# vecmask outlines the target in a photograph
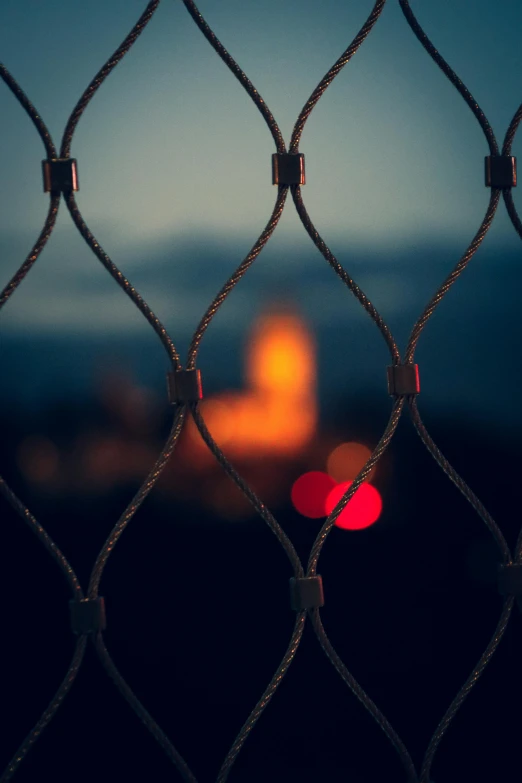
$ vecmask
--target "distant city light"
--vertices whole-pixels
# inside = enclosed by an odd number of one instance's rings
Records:
[[[302,317],[288,309],[263,314],[255,321],[246,347],[245,366],[245,387],[239,391],[224,391],[201,402],[202,416],[213,438],[233,458],[247,459],[269,454],[290,457],[297,453],[313,439],[317,428],[316,371],[315,341]],[[191,446],[201,453],[206,450],[195,427],[189,422],[188,430]]]
[[[330,476],[323,472],[319,471],[310,471],[300,476],[294,483],[291,490],[291,499],[296,510],[304,516],[314,519],[326,516],[325,507],[327,497],[335,487],[335,482]]]
[[[345,442],[337,446],[329,455],[327,459],[327,472],[337,483],[354,480],[370,457],[372,452],[367,446],[357,442]],[[373,469],[365,481],[370,481],[373,475],[374,471]]]
[[[339,528],[350,530],[359,530],[370,526],[376,522],[380,515],[382,508],[382,499],[377,489],[369,484],[363,483],[358,489],[338,517],[335,523]],[[330,514],[351,485],[351,480],[337,485],[331,490],[326,499],[325,506],[326,513]]]

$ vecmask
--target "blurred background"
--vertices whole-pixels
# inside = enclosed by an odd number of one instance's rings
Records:
[[[79,208],[96,238],[164,323],[182,357],[207,306],[262,232],[276,198],[270,171],[273,140],[256,108],[196,28],[180,1],[164,0],[144,33],[93,99],[77,127],[71,154],[79,161]],[[294,619],[287,600],[289,563],[272,535],[188,426],[157,487],[133,519],[110,559],[101,585],[108,612],[107,644],[115,663],[202,780],[212,780],[235,735],[273,674],[286,648]],[[172,417],[166,395],[167,358],[155,334],[85,245],[62,205],[55,230],[36,265],[1,313],[0,456],[2,474],[65,552],[85,585],[98,550],[163,447]],[[276,516],[305,562],[333,491],[353,479],[384,431],[392,403],[386,392],[387,347],[377,329],[310,242],[289,200],[273,238],[213,319],[201,345],[205,421],[219,445]],[[467,248],[486,211],[489,194],[482,181],[486,141],[470,110],[414,38],[396,2],[390,0],[365,44],[326,92],[306,125],[301,144],[306,160],[305,204],[319,232],[383,316],[402,349],[424,305]],[[325,584],[324,624],[345,663],[388,716],[418,763],[436,725],[493,634],[502,604],[494,583],[499,554],[482,522],[425,451],[406,416],[390,448],[369,479],[371,506],[332,531],[318,565]],[[520,405],[520,242],[501,205],[491,229],[469,267],[438,308],[419,341],[420,411],[441,450],[481,498],[513,547],[519,527]],[[230,781],[400,781],[405,777],[386,740],[336,674],[308,630],[295,662],[234,766]],[[370,2],[200,0],[200,11],[261,93],[289,141],[293,123],[310,93],[364,22]],[[60,683],[72,651],[64,578],[20,519],[2,503],[2,592],[6,596],[3,699],[10,716],[1,761],[6,764]],[[143,0],[71,4],[61,0],[4,0],[0,7],[0,54],[58,141],[79,95],[144,10]],[[172,778],[172,769],[90,655],[72,692],[20,770],[17,780],[55,779]],[[520,101],[522,8],[512,0],[441,3],[424,0],[418,19],[484,110],[500,142]],[[510,702],[521,695],[516,670],[520,630],[515,617],[495,658],[443,741],[433,778],[460,782],[463,767],[480,780],[514,770],[518,726],[510,719]],[[27,256],[43,224],[48,203],[40,182],[43,147],[29,119],[5,86],[1,91],[0,272],[4,286]]]

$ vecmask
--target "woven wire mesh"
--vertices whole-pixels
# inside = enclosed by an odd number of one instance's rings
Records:
[[[192,419],[209,451],[271,530],[289,561],[289,575],[296,579],[316,578],[321,554],[338,517],[384,455],[394,437],[401,417],[409,416],[422,443],[448,479],[457,487],[493,538],[505,570],[522,566],[522,532],[512,553],[501,528],[476,495],[441,452],[422,419],[415,391],[395,395],[387,423],[370,457],[321,528],[311,548],[306,566],[281,524],[244,479],[211,435],[197,401],[189,399],[174,405],[169,435],[151,470],[113,526],[95,560],[85,589],[71,564],[43,526],[1,478],[0,490],[4,500],[30,528],[67,580],[73,603],[96,603],[102,578],[111,553],[170,461],[176,461],[176,447],[186,423]],[[502,197],[514,228],[522,238],[522,224],[512,197],[512,187],[492,187],[488,206],[469,245],[433,295],[413,327],[405,350],[402,354],[388,324],[317,231],[306,208],[301,185],[279,183],[274,205],[263,231],[203,314],[193,335],[184,364],[170,334],[140,294],[103,249],[85,222],[72,189],[49,193],[49,212],[32,250],[0,294],[0,308],[10,302],[52,236],[62,196],[74,225],[90,250],[149,323],[165,349],[173,374],[200,367],[198,360],[201,343],[218,310],[252,266],[272,236],[291,197],[303,228],[321,255],[376,326],[387,348],[392,368],[415,364],[417,345],[434,311],[472,260],[490,228]],[[239,730],[214,779],[219,783],[227,780],[244,745],[292,665],[303,638],[304,628],[310,625],[331,665],[384,734],[397,754],[408,783],[429,783],[440,742],[494,655],[509,624],[516,594],[512,591],[505,595],[497,624],[485,649],[477,651],[477,663],[442,716],[430,739],[420,765],[415,764],[406,743],[339,656],[322,621],[320,606],[297,610],[293,626],[288,628],[285,652],[280,663],[249,715],[238,719]],[[185,759],[175,747],[176,737],[168,737],[127,683],[106,648],[103,626],[79,633],[72,660],[55,694],[6,767],[1,780],[10,781],[65,700],[80,671],[89,639],[104,669],[120,693],[176,767],[179,779],[196,781],[190,759]],[[287,148],[282,132],[263,98],[211,29],[192,0],[183,0],[184,6],[203,35],[253,101],[271,133],[277,155],[298,154],[305,124],[330,84],[351,61],[378,21],[387,0],[376,1],[361,29],[313,91],[297,119]],[[0,65],[0,77],[25,111],[43,142],[47,161],[70,158],[75,130],[93,96],[147,27],[161,2],[151,0],[126,38],[88,85],[68,119],[58,151],[43,120],[7,67]],[[522,105],[516,112],[500,146],[487,118],[465,85],[438,52],[418,22],[407,0],[399,0],[404,17],[416,37],[471,110],[484,133],[491,158],[508,158],[522,117]]]

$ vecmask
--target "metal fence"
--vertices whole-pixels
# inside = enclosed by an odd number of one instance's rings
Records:
[[[216,776],[217,783],[226,781],[240,752],[293,662],[308,622],[337,673],[386,736],[397,753],[408,783],[430,783],[432,766],[440,744],[458,712],[493,657],[508,626],[516,597],[522,596],[522,533],[512,553],[503,532],[482,503],[442,454],[426,428],[418,408],[419,374],[415,359],[417,344],[432,314],[474,256],[489,229],[502,197],[514,228],[522,239],[522,224],[512,198],[512,187],[516,185],[516,161],[511,155],[513,141],[522,117],[522,105],[517,111],[500,146],[485,115],[469,91],[438,52],[417,21],[408,0],[399,0],[401,9],[414,35],[470,108],[483,131],[490,152],[486,159],[486,185],[492,189],[488,208],[469,247],[435,293],[413,327],[405,352],[401,353],[390,330],[376,308],[331,251],[317,231],[305,206],[302,189],[305,182],[304,157],[298,149],[305,124],[326,89],[360,48],[378,20],[387,0],[378,0],[358,34],[316,87],[296,121],[288,148],[274,116],[250,80],[214,34],[192,0],[182,0],[196,25],[254,102],[272,134],[275,146],[272,167],[278,195],[266,227],[240,265],[211,302],[192,338],[186,359],[183,364],[171,337],[145,301],[102,248],[86,224],[76,201],[76,162],[70,156],[75,130],[92,97],[137,40],[157,10],[160,0],[151,0],[127,37],[87,87],[67,122],[58,150],[42,118],[11,73],[0,65],[0,74],[33,123],[45,147],[44,182],[50,199],[47,219],[29,255],[0,295],[0,306],[6,305],[32,268],[52,235],[62,198],[79,233],[119,287],[130,298],[159,337],[171,364],[169,391],[173,413],[170,434],[149,475],[114,526],[93,565],[87,587],[82,586],[75,569],[21,499],[0,479],[1,494],[31,529],[66,578],[71,594],[71,625],[77,639],[74,654],[58,690],[9,763],[0,780],[11,780],[37,740],[56,714],[74,684],[90,642],[109,677],[175,766],[174,778],[196,781],[189,763],[175,747],[176,738],[167,736],[135,695],[115,665],[104,642],[105,608],[99,587],[108,559],[132,518],[153,489],[169,460],[174,459],[176,446],[187,419],[192,417],[207,447],[274,534],[286,554],[291,567],[291,600],[296,618],[283,659],[263,693],[241,727]],[[289,193],[304,228],[315,246],[374,322],[389,350],[388,390],[393,399],[389,421],[371,457],[319,531],[305,567],[285,531],[216,444],[199,409],[201,390],[198,359],[202,339],[217,311],[269,241],[279,221]],[[354,677],[336,651],[321,621],[322,583],[318,568],[321,552],[337,518],[388,448],[402,415],[409,415],[424,446],[450,481],[454,483],[494,538],[502,565],[499,574],[499,588],[504,597],[497,627],[476,665],[444,713],[427,746],[420,770],[415,765],[408,749],[387,718]]]

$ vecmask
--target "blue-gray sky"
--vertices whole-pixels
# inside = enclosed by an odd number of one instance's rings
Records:
[[[201,35],[180,0],[164,0],[148,28],[99,91],[78,125],[71,152],[78,159],[80,182],[78,203],[89,226],[118,265],[139,285],[161,317],[193,326],[211,295],[248,250],[264,226],[276,197],[269,170],[273,140],[253,103]],[[319,230],[348,269],[375,254],[381,261],[372,292],[372,266],[363,272],[370,291],[389,317],[405,308],[403,298],[415,294],[415,280],[404,289],[383,276],[382,265],[389,263],[396,274],[406,254],[429,252],[434,264],[440,246],[441,278],[469,243],[485,212],[489,194],[483,183],[483,158],[488,152],[483,134],[467,106],[418,43],[404,20],[397,0],[389,0],[380,20],[358,53],[329,88],[310,117],[300,144],[308,165],[304,201]],[[347,45],[374,4],[369,0],[200,0],[200,10],[267,101],[288,141],[295,118],[318,81]],[[70,110],[94,74],[121,41],[144,8],[145,0],[45,0],[4,0],[0,5],[0,57],[32,99],[58,143]],[[522,5],[516,0],[425,0],[412,4],[427,32],[479,101],[500,140],[522,97]],[[69,325],[77,331],[141,329],[141,321],[78,237],[63,205],[57,228],[39,262],[2,314],[6,334],[29,328],[58,331]],[[5,86],[0,83],[0,170],[0,274],[5,282],[21,262],[44,221],[48,197],[42,193],[40,165],[44,150],[33,126]],[[300,273],[299,257],[310,259],[311,246],[290,202],[267,252],[258,259],[275,285]],[[190,242],[203,241],[213,248],[224,246],[226,259],[208,276],[190,261]],[[517,246],[517,239],[501,208],[484,250],[491,256]],[[164,283],[158,259],[169,264],[169,286]],[[521,133],[514,144],[515,155],[522,142]],[[325,287],[333,279],[325,272]]]

